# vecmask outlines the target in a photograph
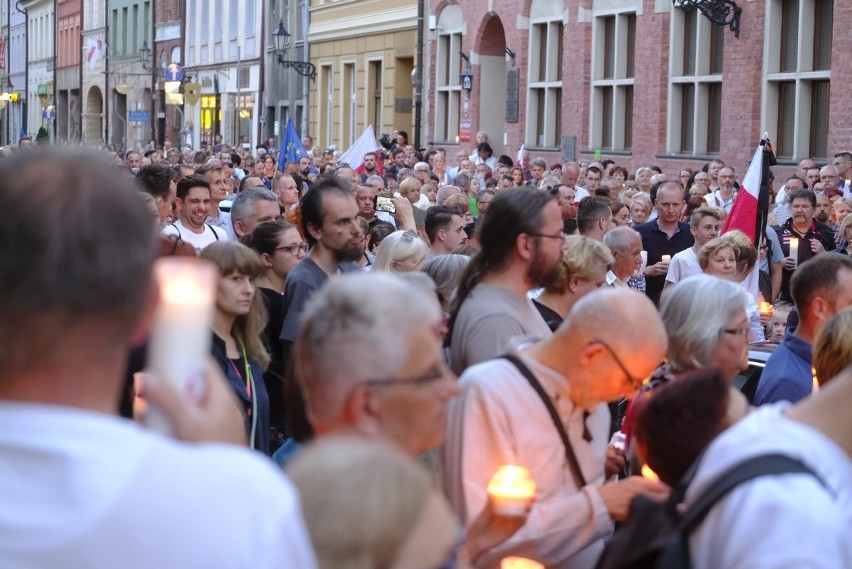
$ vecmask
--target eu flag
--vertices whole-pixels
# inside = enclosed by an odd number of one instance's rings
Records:
[[[288,119],[285,130],[284,136],[280,147],[278,163],[278,170],[284,173],[286,164],[290,162],[298,163],[300,158],[308,155],[301,141],[300,137],[293,124],[291,119]]]

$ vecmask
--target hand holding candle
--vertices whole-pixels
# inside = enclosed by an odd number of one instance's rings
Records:
[[[157,260],[154,270],[159,287],[160,299],[155,315],[149,342],[147,358],[148,369],[155,374],[174,383],[182,397],[197,398],[203,394],[202,372],[209,356],[212,337],[211,330],[218,272],[214,265],[196,259],[169,257]],[[161,432],[170,433],[171,429],[164,415],[155,408],[150,408],[145,416],[145,423],[148,427]]]
[[[669,264],[671,261],[671,255],[662,255],[661,260],[662,264],[663,263]]]
[[[525,516],[529,505],[532,501],[536,492],[536,485],[525,468],[518,466],[508,465],[500,468],[488,484],[488,492],[493,501],[495,514],[506,516]]]
[[[794,260],[794,269],[798,264],[798,257],[799,239],[794,237],[790,239],[789,246],[790,253],[789,257]]]

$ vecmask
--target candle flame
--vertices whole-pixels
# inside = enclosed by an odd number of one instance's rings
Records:
[[[653,481],[660,481],[658,476],[647,464],[643,465],[641,470],[641,474],[645,479]]]
[[[500,569],[544,569],[544,565],[529,559],[518,557],[507,557],[501,560]]]
[[[513,465],[502,466],[488,483],[488,493],[494,496],[524,498],[531,498],[535,495],[536,489],[536,485],[530,476],[528,470],[522,467]]]

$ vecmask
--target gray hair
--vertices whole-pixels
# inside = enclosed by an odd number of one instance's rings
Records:
[[[632,241],[631,236],[638,237],[641,241],[641,235],[632,228],[625,226],[619,226],[607,232],[603,238],[604,243],[611,251],[615,251],[622,254],[628,251]]]
[[[443,186],[438,189],[436,196],[436,203],[442,204],[451,196],[458,193],[462,193],[461,189],[455,186]]]
[[[276,195],[271,191],[265,188],[251,188],[239,194],[235,199],[232,205],[231,212],[231,217],[232,223],[238,221],[246,222],[254,212],[254,203],[260,200],[265,200],[279,203]]]
[[[376,181],[377,181],[381,182],[382,186],[382,187],[386,187],[385,181],[383,177],[379,175],[371,175],[366,179],[365,183],[370,184],[371,184]]]
[[[654,170],[648,167],[641,167],[636,170],[635,177],[638,179],[640,175],[647,173],[651,175],[652,177],[655,173]]]
[[[412,177],[415,175],[415,171],[411,168],[403,168],[397,171],[397,181],[401,181],[405,177]]]
[[[688,278],[664,291],[660,302],[660,314],[669,338],[668,360],[676,371],[685,371],[712,364],[713,355],[723,331],[731,320],[744,312],[748,294],[739,284],[707,274],[699,274]]]
[[[395,231],[383,239],[376,252],[376,259],[372,269],[375,271],[390,271],[392,263],[402,261],[415,255],[421,254],[424,258],[428,254],[429,250],[426,244],[416,232],[410,230],[406,231]]]
[[[456,176],[453,177],[452,181],[454,185],[463,187],[469,185],[471,181],[471,177],[467,173],[463,172],[459,172]]]
[[[294,349],[296,372],[303,388],[309,416],[313,421],[321,423],[337,422],[350,392],[358,384],[372,379],[394,377],[403,369],[408,358],[405,340],[440,318],[440,309],[435,299],[410,286],[394,275],[386,272],[344,274],[333,278],[309,300],[301,317],[299,334]],[[395,341],[389,343],[388,335],[392,333]]]
[[[562,185],[561,179],[555,176],[545,175],[539,184],[538,189],[545,190],[550,187],[557,188]]]
[[[459,284],[462,273],[470,260],[470,256],[458,254],[446,254],[434,257],[426,262],[422,270],[426,274],[431,277],[435,284],[435,288],[442,306],[447,310],[452,299]]]

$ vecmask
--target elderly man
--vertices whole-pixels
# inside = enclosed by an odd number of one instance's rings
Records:
[[[625,226],[620,226],[611,230],[604,235],[603,242],[610,250],[614,259],[613,267],[607,272],[606,281],[607,286],[628,287],[627,280],[637,273],[642,264],[642,243],[641,236],[632,228]]]
[[[309,420],[319,436],[336,433],[355,432],[369,437],[387,440],[411,456],[439,447],[444,442],[446,431],[446,403],[459,393],[458,383],[444,363],[440,328],[441,310],[435,296],[390,274],[373,273],[343,276],[328,283],[306,306],[294,352],[296,371],[304,391]],[[389,344],[386,337],[389,330],[393,330],[394,342]]]
[[[728,166],[724,166],[719,169],[717,177],[718,189],[708,194],[704,198],[705,202],[710,206],[723,209],[726,213],[730,213],[736,196],[734,184],[736,180],[734,169]]]
[[[554,197],[547,193],[527,188],[504,190],[494,198],[478,231],[482,248],[466,267],[452,307],[450,320],[451,338],[450,350],[452,369],[458,374],[469,366],[503,354],[510,338],[517,335],[550,336],[550,329],[526,295],[530,289],[546,286],[558,277],[558,267],[565,245],[561,213]]]
[[[840,177],[838,168],[833,165],[826,165],[820,169],[820,180],[822,183],[822,191],[830,200],[843,194],[839,187]]]
[[[790,280],[798,265],[821,253],[836,249],[834,232],[827,226],[814,220],[814,214],[816,207],[816,195],[810,190],[799,190],[790,195],[790,204],[792,216],[787,222],[774,228],[777,234],[784,257],[780,293],[780,300],[787,302],[791,302],[790,289]],[[795,238],[797,245],[797,258],[791,258],[791,243]]]
[[[0,163],[0,185],[8,202],[4,207],[8,217],[0,227],[0,364],[3,370],[0,386],[0,558],[6,568],[86,567],[95,569],[121,567],[316,567],[295,489],[257,452],[233,445],[244,443],[241,418],[223,376],[208,367],[206,395],[190,404],[162,377],[146,377],[143,394],[165,412],[181,442],[147,430],[118,417],[117,405],[130,350],[147,334],[157,300],[152,268],[156,242],[150,214],[124,172],[104,157],[65,148],[49,150],[22,153]],[[219,444],[193,444],[207,440]]]
[[[644,249],[647,253],[647,265],[645,270],[646,282],[646,293],[657,305],[665,283],[665,279],[671,257],[693,246],[694,240],[688,224],[679,220],[684,207],[684,191],[678,182],[670,181],[661,183],[656,195],[656,206],[658,213],[658,218],[635,227],[642,237]],[[664,255],[669,257],[664,260]]]
[[[238,195],[233,203],[231,211],[231,218],[233,225],[233,229],[238,239],[252,232],[261,222],[274,220],[280,218],[280,210],[277,197],[273,192],[264,188],[252,188]]]
[[[610,416],[606,404],[625,395],[630,397],[666,355],[667,339],[664,328],[652,303],[638,292],[622,289],[603,289],[580,298],[554,336],[534,344],[526,337],[504,347],[513,359],[496,359],[470,367],[461,377],[462,397],[450,403],[448,440],[445,449],[445,487],[457,513],[467,525],[488,500],[487,488],[490,477],[504,464],[523,465],[537,484],[537,494],[522,529],[505,543],[485,553],[478,564],[485,567],[495,566],[501,558],[512,555],[533,559],[549,567],[572,568],[592,568],[603,548],[603,540],[612,531],[612,521],[625,519],[631,499],[641,492],[662,497],[666,493],[661,484],[634,477],[607,484],[605,475]],[[569,452],[545,404],[550,403],[568,437]]]
[[[755,397],[755,403],[759,405],[785,400],[795,402],[809,395],[813,386],[812,357],[812,346],[817,335],[828,320],[846,307],[852,305],[852,259],[847,255],[820,255],[801,265],[791,278],[790,289],[799,317],[797,329],[787,329],[783,342],[770,357],[762,373]]]

